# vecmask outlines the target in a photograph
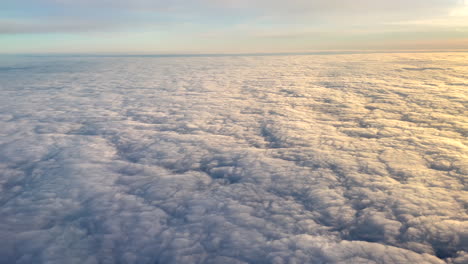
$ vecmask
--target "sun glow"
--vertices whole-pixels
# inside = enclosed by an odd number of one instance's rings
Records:
[[[461,17],[463,17],[467,18],[467,23],[468,21],[468,0],[464,0],[464,3],[462,7],[454,10],[450,13],[450,16]]]

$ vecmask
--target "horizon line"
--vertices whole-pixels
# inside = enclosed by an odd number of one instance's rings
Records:
[[[393,54],[402,53],[463,53],[468,52],[468,49],[452,49],[448,50],[440,49],[435,50],[322,50],[314,51],[292,52],[261,52],[217,53],[106,53],[102,52],[90,53],[34,53],[0,53],[0,56],[15,56],[38,57],[218,57],[241,56],[284,56],[307,55],[325,55],[368,54],[389,53]]]

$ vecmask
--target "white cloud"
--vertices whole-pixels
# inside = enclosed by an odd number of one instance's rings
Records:
[[[159,57],[123,58],[58,57],[52,58],[15,58],[2,61],[0,67],[0,216],[0,262],[34,263],[96,263],[103,262],[150,263],[315,263],[462,263],[466,261],[468,234],[464,181],[468,173],[465,111],[466,99],[466,55],[462,53],[434,54],[377,54],[355,55],[242,57],[163,58]]]

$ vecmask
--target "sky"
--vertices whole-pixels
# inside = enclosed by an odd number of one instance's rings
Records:
[[[0,19],[0,53],[124,53],[128,54],[203,53],[303,52],[329,50],[455,50],[468,48],[468,0],[322,0],[259,0],[255,1],[239,0],[175,0],[171,1],[151,0],[1,0]]]

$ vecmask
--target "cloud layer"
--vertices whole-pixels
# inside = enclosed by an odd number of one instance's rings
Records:
[[[153,57],[129,58],[6,58],[0,68],[0,263],[364,263],[467,263],[468,242],[466,177],[468,173],[466,107],[467,103],[466,54],[385,54],[306,56],[167,58]]]

